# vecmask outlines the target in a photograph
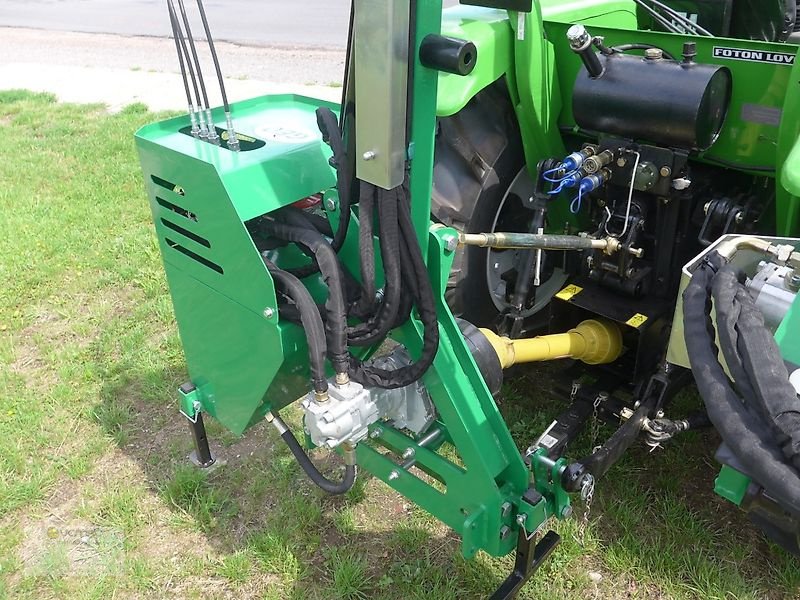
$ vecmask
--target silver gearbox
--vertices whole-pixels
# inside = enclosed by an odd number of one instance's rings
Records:
[[[302,403],[305,413],[305,426],[315,446],[324,446],[328,448],[334,448],[345,442],[355,444],[367,437],[369,425],[379,419],[378,407],[367,390],[361,384],[351,381],[343,385],[330,385],[328,391],[328,400],[320,402],[315,399],[313,393],[308,395]]]

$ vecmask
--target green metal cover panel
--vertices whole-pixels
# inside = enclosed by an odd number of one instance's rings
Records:
[[[798,296],[786,317],[776,333],[775,337],[784,359],[796,365],[800,365],[800,294]]]
[[[202,408],[235,433],[241,433],[272,405],[278,407],[295,400],[304,388],[307,374],[302,331],[278,323],[274,285],[246,228],[245,221],[329,188],[335,183],[328,161],[330,153],[317,129],[315,111],[323,102],[296,96],[274,96],[246,101],[231,106],[240,133],[266,141],[264,147],[238,154],[179,132],[190,124],[185,116],[146,126],[136,136],[152,213],[191,379],[199,389]],[[215,110],[215,121],[224,123],[224,113]]]
[[[474,42],[477,50],[477,59],[475,67],[469,75],[461,76],[443,72],[439,74],[437,104],[437,116],[444,117],[452,115],[464,108],[470,99],[481,90],[504,75],[513,65],[513,35],[506,11],[464,5],[448,9],[443,12],[442,33],[445,35]]]
[[[793,235],[800,231],[800,70],[800,61],[795,59],[783,107],[783,116],[779,133],[778,152],[778,166],[781,185],[778,189],[778,195],[776,201],[778,232],[784,235]]]

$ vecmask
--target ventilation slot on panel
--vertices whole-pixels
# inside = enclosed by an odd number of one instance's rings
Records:
[[[219,265],[186,248],[174,241],[168,238],[165,238],[167,245],[171,248],[194,260],[202,265],[215,271],[220,274],[224,273],[223,268]]]
[[[206,239],[172,222],[162,218],[161,221],[164,226],[207,248],[211,248],[211,243]]]
[[[164,208],[182,216],[193,221],[197,222],[198,220],[197,215],[187,210],[160,197],[156,197],[157,203]]]
[[[160,186],[172,192],[185,197],[185,190],[179,185],[154,175],[151,175],[151,179],[155,184]]]

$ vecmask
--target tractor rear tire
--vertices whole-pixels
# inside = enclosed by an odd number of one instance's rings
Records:
[[[521,136],[514,109],[503,78],[479,92],[461,111],[452,116],[438,119],[436,139],[431,212],[434,220],[467,233],[499,231],[524,231],[532,214],[523,206],[522,197],[529,199],[533,185],[527,172]],[[503,303],[503,280],[516,251],[499,252],[477,247],[460,247],[456,253],[445,297],[454,314],[479,327],[494,327],[498,322],[498,316],[508,305]],[[537,309],[526,312],[525,331],[541,329],[546,323],[547,310],[537,310],[549,300],[544,292],[544,302],[537,301]],[[539,289],[550,294],[555,293],[552,288],[561,284],[557,277]]]

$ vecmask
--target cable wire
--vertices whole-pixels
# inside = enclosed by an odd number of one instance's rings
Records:
[[[213,142],[218,142],[219,138],[213,123],[213,118],[211,112],[210,104],[199,58],[197,53],[196,46],[188,17],[183,0],[178,0],[178,4],[192,56],[194,61],[201,92],[203,99],[203,110],[205,110],[208,126],[209,140]]]
[[[202,100],[194,67],[187,46],[184,33],[179,20],[172,0],[168,0],[168,6],[173,26],[173,31],[177,33],[185,61],[192,83],[196,100],[195,109],[196,107],[199,124],[199,137],[205,140],[208,136],[208,132],[202,107]]]
[[[583,191],[581,187],[579,187],[578,194],[572,201],[570,204],[570,210],[572,214],[578,214],[580,211],[582,205]]]
[[[195,112],[194,100],[190,88],[184,56],[181,47],[178,30],[176,26],[176,20],[169,0],[167,0],[167,6],[168,10],[179,63],[180,70],[188,103],[188,109],[191,122],[192,132],[193,136],[198,137],[200,130]]]
[[[229,149],[237,151],[241,148],[233,126],[233,122],[223,77],[214,42],[210,29],[202,0],[197,0],[197,4],[206,36],[220,88],[226,120],[226,125],[228,132],[228,145]]]
[[[627,202],[626,213],[623,228],[621,232],[617,234],[609,233],[608,226],[611,216],[610,210],[606,207],[608,218],[604,227],[606,233],[610,236],[618,238],[624,236],[627,231],[629,220],[636,175],[640,161],[641,156],[639,152],[634,152],[636,155],[636,160],[632,172],[629,193]]]

